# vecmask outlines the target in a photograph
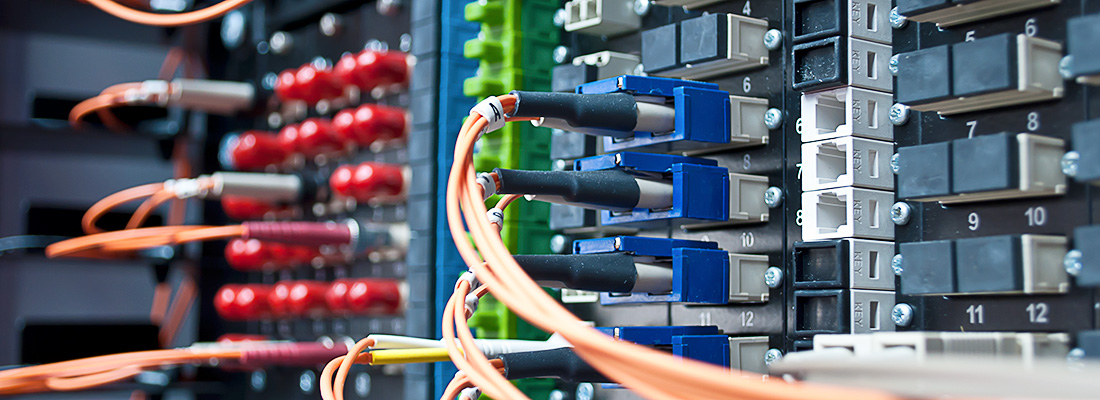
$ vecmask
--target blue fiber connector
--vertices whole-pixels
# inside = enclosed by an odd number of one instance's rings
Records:
[[[673,273],[672,289],[670,293],[601,293],[601,305],[632,303],[676,302],[707,304],[726,304],[729,300],[729,257],[727,252],[718,248],[717,243],[691,240],[622,236],[574,241],[573,254],[591,254],[623,252],[638,256],[653,257],[659,261],[671,261]]]

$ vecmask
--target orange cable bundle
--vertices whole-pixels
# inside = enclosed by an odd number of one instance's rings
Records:
[[[163,14],[153,13],[137,10],[120,4],[112,0],[83,0],[109,14],[128,21],[141,24],[164,27],[175,27],[205,22],[219,17],[250,2],[252,0],[225,0],[216,4],[203,9],[177,14]]]

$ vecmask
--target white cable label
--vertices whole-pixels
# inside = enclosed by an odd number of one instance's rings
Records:
[[[485,133],[494,131],[502,128],[505,124],[505,117],[502,104],[496,96],[490,96],[480,102],[472,108],[472,111],[477,113],[488,121],[488,125],[485,130],[479,133],[478,138]]]
[[[487,211],[486,215],[489,222],[497,225],[498,232],[502,229],[504,222],[504,218],[503,211],[498,208],[492,208]]]
[[[477,182],[483,189],[484,200],[488,199],[496,193],[496,186],[495,182],[492,177],[489,173],[482,172],[477,175]]]

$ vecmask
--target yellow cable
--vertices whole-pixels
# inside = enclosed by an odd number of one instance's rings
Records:
[[[374,365],[419,363],[451,361],[446,348],[416,348],[414,349],[390,349],[374,350],[370,352],[372,360],[369,364]]]

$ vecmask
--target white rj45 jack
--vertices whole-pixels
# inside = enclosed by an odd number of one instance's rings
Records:
[[[840,88],[818,92],[804,93],[801,98],[801,137],[803,142],[808,142],[847,136],[851,136],[888,141],[893,141],[893,126],[889,120],[889,109],[892,103],[892,94],[846,86]]]
[[[887,190],[894,190],[894,178],[890,170],[890,158],[893,152],[893,143],[850,137],[843,137],[835,139],[804,143],[801,148],[803,168],[802,191],[809,191],[849,186]]]
[[[843,238],[857,238],[894,240],[894,226],[889,217],[890,207],[894,200],[894,193],[888,192],[848,187],[802,193],[803,217],[802,235],[804,240],[821,240]]]

